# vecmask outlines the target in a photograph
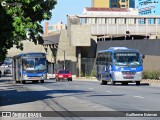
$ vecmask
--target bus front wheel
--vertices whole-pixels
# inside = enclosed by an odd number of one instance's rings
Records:
[[[41,80],[41,83],[44,83],[44,80]]]
[[[26,82],[24,79],[22,82],[21,80],[22,84],[23,84],[27,83]]]
[[[19,83],[21,82],[16,80],[15,83]]]
[[[128,82],[122,82],[122,85],[128,85]]]
[[[115,85],[115,81],[111,80],[111,85]]]

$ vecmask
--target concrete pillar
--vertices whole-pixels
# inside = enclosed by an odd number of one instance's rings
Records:
[[[81,49],[79,47],[78,54],[78,63],[79,73],[79,77],[81,77]]]
[[[140,33],[139,32],[139,20],[140,19],[136,18],[136,34]]]

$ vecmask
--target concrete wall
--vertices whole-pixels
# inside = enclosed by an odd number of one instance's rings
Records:
[[[63,52],[65,49],[65,61],[66,65],[65,63],[66,67],[65,65],[66,69],[67,69],[71,72],[72,72],[73,77],[76,77],[76,66],[77,62],[76,53],[76,48],[75,46],[71,46],[70,43],[69,39],[67,35],[67,31],[66,30],[62,30],[60,36],[58,47],[57,53],[56,64],[56,70],[63,69],[64,59],[64,52]]]
[[[159,71],[160,69],[160,40],[113,40],[111,41],[98,41],[97,47],[97,51],[107,49],[110,47],[126,47],[130,48],[137,49],[139,50],[141,54],[145,54],[146,58],[144,60],[144,70],[151,71]]]
[[[63,61],[64,59],[64,54],[63,50],[65,50],[65,56],[66,60],[69,60],[76,61],[76,50],[75,46],[71,46],[69,40],[67,36],[67,31],[66,30],[62,30],[61,33],[59,43],[58,47],[59,45],[59,47],[57,51],[57,60]]]
[[[73,46],[90,46],[91,45],[90,36],[90,26],[88,25],[72,25],[70,26],[71,34],[71,39],[70,39],[72,47]]]
[[[45,54],[45,51],[43,45],[35,45],[34,42],[32,42],[28,40],[24,40],[23,42],[22,40],[23,45],[23,49],[24,48],[22,52],[21,50],[16,48],[16,46],[14,46],[10,49],[8,51],[7,57],[11,57],[18,54],[22,53],[31,52],[44,52]]]
[[[143,63],[144,67],[144,70],[151,71],[160,71],[160,56],[156,56],[146,55]]]

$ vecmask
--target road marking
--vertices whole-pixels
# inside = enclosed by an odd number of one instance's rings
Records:
[[[145,97],[137,96],[133,96],[137,98],[141,98],[141,99]]]
[[[113,93],[112,91],[111,91],[106,91],[104,92]]]
[[[78,88],[80,86],[74,86]]]
[[[93,90],[93,88],[88,88],[91,90]]]

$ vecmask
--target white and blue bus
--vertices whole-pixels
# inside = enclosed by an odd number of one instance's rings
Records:
[[[101,84],[106,84],[110,81],[113,86],[116,82],[120,82],[124,85],[128,85],[129,82],[136,82],[136,85],[140,85],[140,82],[142,78],[143,66],[143,61],[144,55],[140,55],[139,51],[135,49],[131,49],[124,47],[112,47],[106,50],[102,50],[97,52],[97,57],[96,61],[97,69],[97,79],[101,81],[103,83]]]
[[[38,83],[36,82],[41,81],[42,84],[46,78],[47,80],[47,70],[46,55],[45,53],[37,52],[31,52],[29,53],[24,53],[17,55],[13,57],[13,71],[12,69],[13,78],[16,82],[17,83],[26,83],[26,81],[32,81],[34,83]]]

